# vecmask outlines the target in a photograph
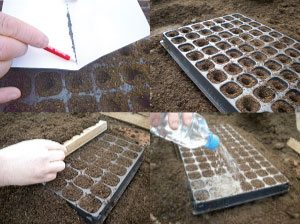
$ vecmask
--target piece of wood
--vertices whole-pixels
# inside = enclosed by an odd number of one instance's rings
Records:
[[[300,155],[300,142],[299,142],[293,138],[290,138],[287,143],[287,145]]]
[[[296,125],[299,132],[300,130],[300,113],[296,113]]]
[[[150,113],[138,113],[138,114],[127,112],[102,112],[101,114],[111,117],[124,122],[132,124],[147,130],[150,130]]]
[[[102,120],[97,123],[97,124],[86,129],[79,135],[74,136],[73,138],[67,141],[63,144],[67,149],[66,157],[72,153],[85,144],[96,137],[97,136],[107,130],[107,122]]]

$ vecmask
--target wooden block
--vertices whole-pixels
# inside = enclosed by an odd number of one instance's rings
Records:
[[[97,124],[86,129],[79,135],[74,136],[73,138],[67,141],[63,144],[67,149],[66,157],[72,153],[85,144],[96,137],[97,136],[107,130],[107,122],[102,120],[97,123]]]
[[[150,130],[150,114],[149,112],[145,113],[140,113],[136,114],[127,112],[102,112],[101,114],[108,116],[115,119],[120,120],[124,122],[132,124],[147,130]]]
[[[299,142],[293,138],[290,138],[287,143],[287,145],[300,155],[300,142]]]

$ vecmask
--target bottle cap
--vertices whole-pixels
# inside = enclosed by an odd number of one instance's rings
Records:
[[[210,133],[210,134],[209,138],[206,144],[205,143],[205,147],[211,150],[213,150],[217,148],[219,146],[220,140],[218,136],[213,134],[214,133]]]

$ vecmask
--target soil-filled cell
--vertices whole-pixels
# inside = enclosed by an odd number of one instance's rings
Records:
[[[123,148],[117,145],[112,145],[109,147],[109,151],[116,153],[122,153],[123,152]]]
[[[256,67],[258,68],[254,68],[252,71],[252,74],[256,76],[254,77],[260,78],[258,79],[264,80],[268,78],[269,76],[270,78],[270,74],[265,68],[261,67]]]
[[[136,153],[131,151],[125,150],[122,154],[126,157],[131,158],[129,159],[134,159],[139,155]]]
[[[112,93],[105,93],[101,96],[100,103],[101,107],[101,111],[123,111],[127,111],[129,110],[128,101],[128,96],[120,92],[116,92]]]
[[[250,44],[255,47],[260,47],[264,46],[264,42],[260,40],[256,39],[251,41],[250,40]]]
[[[212,70],[214,71],[210,71],[207,76],[210,81],[217,84],[220,83],[221,83],[227,79],[227,76],[223,71],[219,70]]]
[[[192,43],[198,47],[202,47],[208,45],[209,43],[210,42],[205,39],[199,39],[197,40],[196,40]]]
[[[62,90],[63,86],[61,76],[61,74],[53,72],[43,72],[36,76],[35,81],[35,90],[37,95],[42,97],[53,96],[59,94]]]
[[[294,46],[294,48],[298,50],[299,52],[300,50],[300,43],[296,43]]]
[[[210,169],[210,164],[208,163],[200,163],[199,165],[200,169]]]
[[[240,51],[233,49],[234,50],[230,50],[225,53],[232,58],[237,58],[242,56],[242,53]]]
[[[189,34],[185,35],[186,38],[192,40],[196,39],[200,37],[197,33],[187,33]]]
[[[65,76],[66,87],[70,92],[75,93],[85,92],[86,93],[91,93],[93,90],[93,84],[91,78],[89,74],[89,67],[85,67],[77,72],[71,72]],[[103,74],[104,76],[106,75],[104,74]]]
[[[256,99],[249,95],[248,95],[240,98],[236,103],[237,108],[242,112],[251,112],[253,113],[258,111],[259,110],[261,106],[260,105]]]
[[[186,42],[186,39],[182,37],[174,37],[176,38],[172,38],[171,41],[175,44],[180,44]]]
[[[72,184],[70,184],[65,188],[63,189],[62,193],[63,197],[64,197],[72,201],[76,201],[80,199],[80,198],[83,194],[83,191],[80,189],[76,187]]]
[[[182,155],[184,157],[192,157],[194,155],[190,152],[183,152]]]
[[[198,180],[191,182],[191,187],[196,190],[201,189],[205,187],[205,182],[201,180]]]
[[[196,179],[200,179],[201,177],[201,176],[200,172],[192,172],[188,174],[188,177],[192,180]]]
[[[243,66],[247,67],[248,68],[252,68],[255,64],[255,63],[252,59],[248,58],[243,58],[238,61],[240,65],[241,64]]]
[[[180,51],[184,52],[188,52],[194,49],[194,46],[190,44],[184,44],[180,46],[179,47]]]
[[[97,197],[105,199],[105,198],[109,197],[109,196],[111,193],[111,189],[103,184],[104,183],[98,183],[94,184],[91,188],[91,190],[92,194],[96,196]]]
[[[291,69],[292,69],[296,72],[300,74],[300,63],[295,63],[291,65]]]
[[[258,30],[251,30],[250,33],[255,36],[258,36],[263,35],[261,34],[263,33]]]
[[[202,171],[203,178],[204,177],[210,177],[214,176],[214,172],[211,170],[204,170],[206,171]]]
[[[284,79],[289,82],[296,82],[298,79],[298,75],[293,72],[289,70],[285,70],[281,72],[280,71],[280,76]]]
[[[234,20],[234,18],[230,16],[224,16],[223,18],[228,21],[230,21]]]
[[[260,37],[261,40],[265,42],[272,42],[274,39],[271,37],[267,35],[264,35]]]
[[[76,95],[72,95],[71,99],[68,102],[69,111],[72,112],[78,112],[82,113],[89,112],[93,112],[98,111],[98,104],[95,97],[91,96],[84,96]]]
[[[273,175],[278,173],[278,170],[272,167],[266,169],[268,173]]]
[[[185,167],[187,171],[196,171],[198,169],[197,165],[191,164],[192,165],[188,165]]]
[[[216,44],[217,47],[222,50],[226,50],[230,48],[231,47],[228,43],[224,42],[220,42]]]
[[[238,20],[235,20],[231,22],[233,24],[237,26],[239,26],[243,24],[242,22]]]
[[[220,18],[218,18],[213,21],[217,23],[217,24],[224,23],[226,21]]]
[[[126,141],[121,139],[118,139],[115,143],[121,146],[125,147],[129,145],[130,144]]]
[[[252,76],[248,74],[243,74],[239,76],[238,75],[237,81],[243,86],[247,88],[250,88],[256,85],[257,84],[257,80]]]
[[[256,171],[256,174],[259,176],[264,177],[268,175],[268,173],[264,170],[260,170]]]
[[[256,179],[257,180],[252,180],[251,183],[254,187],[256,189],[262,188],[266,185],[261,181]]]
[[[275,49],[271,47],[264,47],[262,50],[264,53],[270,56],[275,55],[278,51]]]
[[[213,35],[206,38],[209,42],[211,42],[215,43],[221,40],[221,38],[215,35]]]
[[[186,55],[188,59],[190,59],[192,61],[196,61],[202,58],[203,58],[203,54],[198,51],[194,51],[192,52],[191,52]]]
[[[223,27],[227,29],[229,29],[233,27],[233,25],[229,23],[225,23],[221,25]]]
[[[180,31],[180,32],[184,34],[189,33],[193,30],[192,29],[188,27],[184,27],[178,30]]]
[[[194,197],[195,195],[196,200],[201,201],[203,201],[208,200],[210,196],[209,195],[208,191],[206,190],[202,190],[195,192]]]
[[[215,66],[211,61],[207,59],[208,60],[199,61],[201,62],[196,63],[196,67],[201,71],[207,71],[212,70]]]
[[[279,100],[277,101],[273,104],[272,104],[271,108],[273,112],[278,112],[283,113],[294,112],[294,108],[289,104],[282,100]]]
[[[271,32],[270,31],[270,35],[276,38],[278,38],[282,36],[281,34],[275,31]]]
[[[234,63],[229,63],[231,64],[227,64],[224,68],[224,69],[228,74],[232,75],[236,75],[242,72],[242,68],[238,65]]]
[[[239,45],[243,43],[243,42],[240,38],[236,37],[232,37],[234,38],[231,38],[227,41],[234,45]]]
[[[243,191],[249,191],[253,189],[252,185],[247,182],[243,181],[241,184],[241,187]]]
[[[237,96],[241,95],[243,91],[242,88],[235,83],[234,82],[230,82],[228,83],[227,83],[220,88],[221,92],[227,97],[232,99],[237,97]]]
[[[246,33],[244,33],[240,35],[240,38],[247,42],[253,39],[254,38],[250,35]],[[239,42],[238,44],[240,44]]]
[[[204,28],[205,27],[201,24],[194,24],[196,25],[192,25],[192,28],[195,30],[199,30]]]
[[[114,174],[110,173],[105,173],[101,180],[104,183],[110,186],[117,186],[117,184],[118,184],[120,180],[118,176]]]
[[[52,181],[47,183],[48,186],[55,191],[59,191],[63,189],[67,184],[67,182],[62,178],[56,178],[56,179]]]
[[[280,41],[286,43],[284,44],[290,45],[294,43],[294,39],[293,41],[292,39],[287,37],[284,37],[280,39]]]
[[[283,49],[287,47],[285,44],[279,41],[276,41],[270,44],[277,49]]]
[[[79,175],[79,176],[75,178],[74,183],[78,186],[82,188],[86,189],[92,186],[94,182],[93,181],[90,177],[83,175]]]
[[[126,167],[130,167],[132,164],[133,163],[132,160],[129,159],[125,157],[121,156],[118,156],[120,157],[116,160],[116,164],[117,163]]]
[[[279,55],[274,58],[281,63],[283,64],[287,64],[291,62],[293,60],[291,58],[286,55],[282,54]]]
[[[244,164],[240,165],[240,170],[245,171],[243,172],[250,171],[250,167],[248,165]]]
[[[209,36],[207,35],[213,34],[211,33],[213,32],[208,29],[203,29],[198,32],[198,33],[204,36]]]
[[[211,27],[215,25],[215,23],[211,21],[207,21],[203,23],[205,26]]]
[[[238,48],[242,51],[248,53],[254,50],[255,49],[251,46],[247,44],[243,44],[245,45],[242,45]]]
[[[224,39],[229,38],[233,35],[231,33],[227,32],[221,32],[219,35],[223,38],[226,38]]]
[[[204,155],[204,151],[203,153],[202,149],[198,149],[200,150],[196,150],[192,153],[196,156],[200,156]]]
[[[240,18],[241,21],[246,22],[250,22],[251,20],[251,19],[243,17],[244,18]]]
[[[194,163],[196,161],[192,158],[186,158],[188,159],[184,159],[184,163],[190,164],[188,163]]]
[[[241,26],[240,27],[240,28],[246,31],[253,29],[249,26],[247,25],[243,25]]]
[[[136,152],[141,152],[143,150],[141,146],[137,145],[134,145],[132,144],[128,146],[129,149]]]
[[[88,165],[86,162],[80,160],[74,159],[72,160],[71,161],[71,166],[76,169],[78,170],[82,170],[86,168]]]
[[[229,32],[232,32],[234,34],[239,34],[243,33],[243,30],[238,28],[233,28],[229,30],[231,31]]]
[[[216,54],[218,51],[216,48],[212,47],[207,47],[202,50],[205,54],[210,55]]]
[[[269,60],[271,61],[267,61],[265,64],[265,66],[271,70],[272,71],[279,71],[281,69],[281,65],[275,61],[273,60]]]
[[[98,211],[100,208],[102,204],[100,200],[96,199],[94,196],[90,195],[87,195],[85,196],[80,200],[79,205],[80,207],[90,213],[94,213]]]
[[[115,174],[119,176],[121,176],[125,175],[127,171],[125,167],[119,166],[121,165],[112,164],[109,168],[110,171]]]
[[[263,177],[263,182],[264,180],[265,184],[270,185],[275,185],[276,183],[276,182],[273,178],[269,177],[265,177],[264,179]]]
[[[44,100],[40,102],[37,103],[35,107],[35,112],[42,112],[59,113],[66,112],[65,105],[63,101],[64,100],[60,100],[50,99],[48,100]]]
[[[271,30],[271,29],[265,26],[260,26],[262,27],[257,28],[263,32],[270,32]]]
[[[78,175],[77,171],[74,170],[74,169],[67,167],[63,170],[63,171],[58,174],[60,175],[62,179],[71,180],[77,176]]]
[[[211,30],[215,32],[219,32],[223,31],[223,28],[219,26],[214,26],[216,27],[212,27]]]
[[[286,94],[286,98],[287,98],[289,102],[297,106],[300,106],[300,92],[297,90],[293,90],[295,89],[291,90]]]
[[[170,37],[174,37],[179,35],[179,32],[175,31],[171,31],[165,34],[167,35],[165,36]]]
[[[227,56],[220,54],[222,55],[217,55],[213,57],[213,61],[218,64],[223,64],[229,61],[228,57],[225,57]]]
[[[89,176],[94,178],[98,178],[102,176],[103,174],[103,172],[101,168],[97,165],[91,165],[93,166],[89,166],[85,171],[85,174]]]
[[[275,98],[275,94],[273,90],[265,86],[261,86],[259,87],[254,90],[254,95],[261,101],[266,103],[270,102]]]
[[[275,181],[277,181],[281,183],[283,183],[287,182],[286,178],[282,175],[277,175],[273,177],[277,180]]]

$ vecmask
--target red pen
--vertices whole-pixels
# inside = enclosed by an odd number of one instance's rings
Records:
[[[69,55],[59,51],[56,49],[52,47],[48,46],[45,48],[43,49],[45,50],[55,55],[56,55],[61,58],[66,59],[64,60],[76,62],[73,58],[72,59],[70,55],[69,57]]]

